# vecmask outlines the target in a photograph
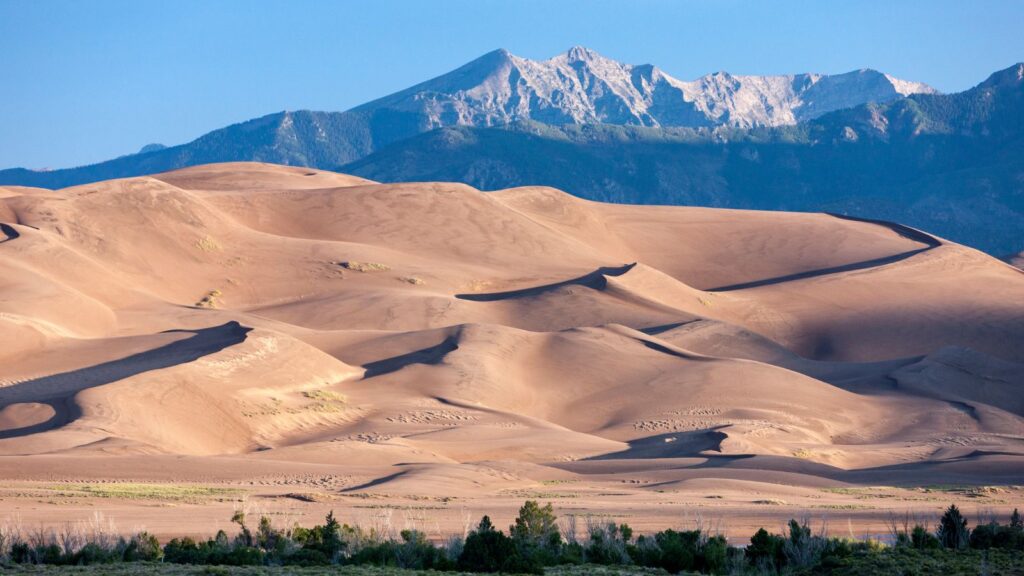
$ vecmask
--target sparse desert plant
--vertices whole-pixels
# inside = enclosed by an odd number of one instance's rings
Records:
[[[427,283],[422,279],[415,276],[404,276],[399,278],[403,282],[414,285],[424,285]]]
[[[222,294],[220,290],[214,289],[205,294],[200,300],[196,302],[195,306],[201,308],[217,308],[220,304],[220,298]]]
[[[387,271],[391,269],[388,265],[381,263],[373,262],[351,261],[344,261],[339,263],[339,265],[346,269],[359,272],[378,272]]]
[[[196,503],[211,499],[236,498],[242,491],[232,488],[182,484],[139,483],[127,482],[104,482],[102,483],[72,483],[55,485],[46,488],[62,496],[73,497],[112,498],[132,500],[157,500]],[[96,523],[95,518],[92,523]]]
[[[344,394],[330,390],[322,389],[302,391],[302,395],[306,398],[313,401],[305,408],[319,412],[336,412],[346,409],[347,398]]]
[[[217,241],[207,234],[206,236],[200,238],[195,241],[195,246],[203,252],[212,252],[221,250],[221,247]]]

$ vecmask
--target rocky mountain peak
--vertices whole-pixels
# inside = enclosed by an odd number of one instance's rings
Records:
[[[739,76],[721,71],[690,81],[680,80],[649,64],[635,65],[618,62],[584,46],[576,46],[547,60],[533,60],[516,56],[503,49],[493,51],[449,73],[362,106],[355,110],[379,113],[384,110],[416,115],[422,130],[454,125],[491,126],[522,120],[533,120],[555,125],[604,123],[623,125],[710,127],[724,125],[741,128],[795,124],[835,110],[870,102],[885,102],[914,93],[934,91],[924,84],[901,80],[873,70],[861,70],[839,75]]]
[[[981,83],[981,87],[989,87],[993,88],[1002,87],[1012,87],[1021,85],[1024,81],[1024,62],[1022,62],[996,72],[991,75],[985,81]]]
[[[577,45],[572,47],[561,56],[568,62],[585,62],[604,59],[599,53],[586,47]],[[559,58],[557,55],[555,58]]]

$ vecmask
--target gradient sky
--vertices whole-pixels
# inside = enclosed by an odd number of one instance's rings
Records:
[[[64,167],[100,161],[131,152],[148,143],[179,144],[226,125],[285,109],[343,110],[445,72],[500,46],[524,57],[543,59],[580,44],[627,63],[653,63],[682,80],[721,70],[736,74],[837,73],[868,66],[908,79],[926,82],[943,91],[959,91],[978,83],[990,73],[1024,59],[1024,2],[981,0],[786,1],[692,0],[552,1],[548,0],[356,1],[204,1],[0,0],[0,167]]]

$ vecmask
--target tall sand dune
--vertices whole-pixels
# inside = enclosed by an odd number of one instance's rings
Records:
[[[581,509],[614,514],[629,508],[654,523],[660,507],[722,498],[721,505],[749,511],[777,500],[845,506],[847,496],[885,484],[913,487],[943,483],[1011,487],[1024,481],[1024,273],[978,252],[900,225],[835,215],[598,204],[540,186],[485,193],[457,183],[382,184],[326,171],[253,163],[228,163],[50,191],[9,186],[0,190],[0,479],[29,483],[68,478],[102,481],[211,482],[262,488],[261,498],[339,507],[364,499],[501,507],[536,494],[581,498]]]

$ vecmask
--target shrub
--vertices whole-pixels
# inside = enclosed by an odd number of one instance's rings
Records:
[[[58,565],[63,564],[64,556],[60,547],[56,544],[42,545],[36,546],[33,551],[33,561],[37,564],[49,564]]]
[[[700,557],[700,569],[711,574],[725,573],[729,560],[730,549],[724,536],[717,535],[707,539],[702,547]]]
[[[350,261],[340,262],[341,266],[347,269],[360,272],[377,272],[390,270],[390,266],[381,263],[371,262]]]
[[[427,539],[425,534],[416,530],[403,530],[400,534],[403,543],[396,548],[398,561],[397,565],[401,568],[424,570],[446,570],[454,568],[454,563],[449,560],[442,550],[432,545]]]
[[[533,500],[525,502],[520,509],[514,525],[510,526],[509,533],[521,564],[529,566],[538,565],[553,565],[558,563],[562,544],[561,537],[552,505],[548,503],[542,508]]]
[[[169,541],[164,547],[163,552],[165,561],[178,564],[198,564],[200,556],[199,547],[191,537],[184,537],[180,539],[176,538]]]
[[[635,544],[628,547],[627,549],[631,559],[634,563],[640,566],[651,567],[658,567],[662,566],[662,552],[655,538],[644,535],[640,535],[637,539]]]
[[[318,525],[308,529],[297,526],[290,532],[290,540],[302,549],[310,552],[305,554],[305,561],[310,562],[320,557],[311,552],[316,552],[326,558],[326,563],[334,563],[338,562],[343,551],[348,547],[343,538],[343,530],[355,531],[347,526],[342,527],[331,510],[326,517],[324,525]],[[298,552],[293,550],[292,555]]]
[[[786,561],[786,565],[799,568],[812,566],[818,564],[828,540],[822,535],[816,536],[811,534],[811,530],[806,521],[800,522],[792,518],[789,523],[789,538],[783,543],[783,551]]]
[[[300,548],[282,558],[282,564],[288,566],[298,566],[303,567],[318,566],[322,566],[331,564],[331,559],[326,556],[322,551],[313,549]]]
[[[942,545],[938,538],[930,532],[923,526],[919,525],[915,525],[911,533],[910,541],[913,548],[921,550],[942,548]]]
[[[608,565],[628,564],[632,561],[627,548],[632,536],[632,529],[626,524],[617,525],[613,522],[602,523],[598,522],[588,522],[588,541],[586,546],[583,550],[583,557],[586,562],[595,564]]]
[[[700,531],[687,531],[677,532],[673,530],[667,530],[655,534],[655,540],[662,553],[660,567],[671,573],[678,573],[684,570],[693,570],[696,565],[696,558],[698,550],[700,535]]]
[[[514,553],[514,546],[512,540],[500,531],[495,530],[489,516],[484,516],[476,529],[467,536],[462,553],[458,560],[458,569],[473,572],[497,572],[502,569]]]
[[[783,549],[785,540],[780,536],[774,535],[761,528],[751,537],[750,544],[746,549],[745,553],[750,564],[759,569],[774,569],[783,565],[784,554]]]
[[[388,540],[365,546],[348,559],[348,563],[358,565],[366,564],[420,570],[448,570],[454,568],[454,564],[446,555],[443,550],[431,544],[421,531],[411,530],[404,530],[400,533],[401,541]]]
[[[158,541],[156,537],[146,532],[142,532],[132,537],[127,544],[123,554],[123,560],[128,562],[139,561],[156,561],[161,559],[163,554]]]
[[[90,542],[85,545],[67,559],[69,564],[78,565],[105,564],[113,562],[121,557],[115,557],[111,550],[106,549],[95,543]],[[59,562],[47,562],[50,563],[61,563]]]
[[[33,555],[30,546],[24,542],[17,542],[13,544],[12,543],[10,557],[12,562],[19,564],[27,564],[33,562]]]
[[[699,571],[708,573],[723,573],[730,564],[731,556],[733,564],[742,563],[742,550],[730,548],[723,536],[707,536],[699,530],[683,531],[675,531],[670,529],[657,533],[653,537],[642,536],[637,539],[636,545],[629,547],[630,556],[635,563],[642,566],[662,569],[671,573],[678,573],[684,571]]]
[[[985,550],[991,549],[1024,550],[1024,530],[1014,527],[1012,523],[1006,527],[995,522],[977,526],[970,534],[969,542],[970,548]]]

